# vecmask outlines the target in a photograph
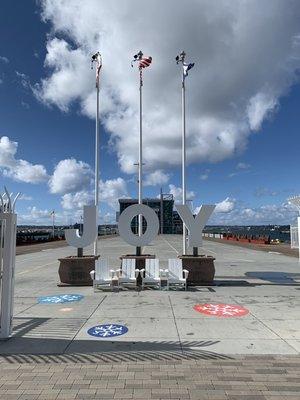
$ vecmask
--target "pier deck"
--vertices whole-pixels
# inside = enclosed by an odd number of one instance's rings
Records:
[[[187,292],[147,290],[140,292],[130,290],[117,293],[103,292],[94,293],[92,287],[57,287],[58,257],[75,254],[75,250],[68,247],[54,248],[17,256],[15,298],[14,337],[0,343],[0,398],[28,399],[77,398],[161,398],[218,399],[297,399],[300,394],[300,321],[299,317],[300,299],[300,267],[296,258],[283,255],[252,250],[211,241],[205,241],[200,253],[212,255],[216,258],[216,279],[214,285],[193,288]],[[181,237],[172,235],[159,236],[153,244],[144,249],[145,253],[155,253],[163,268],[167,266],[167,259],[174,257],[181,251]],[[119,236],[101,241],[99,247],[102,256],[109,257],[112,268],[120,266],[119,256],[133,251]],[[193,309],[195,304],[233,304],[247,309],[249,313],[243,316],[225,317],[202,314]],[[128,332],[122,336],[111,338],[99,338],[88,335],[87,329],[100,324],[118,324],[127,326]],[[85,296],[81,301],[62,304],[37,304],[37,297],[71,293]],[[63,397],[68,388],[73,397]]]

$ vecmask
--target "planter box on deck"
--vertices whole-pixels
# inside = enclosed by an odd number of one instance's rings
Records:
[[[60,284],[59,282],[58,286],[65,286],[69,285],[74,286],[92,286],[93,283],[90,276],[90,272],[95,269],[95,261],[100,257],[98,256],[87,255],[82,257],[72,256],[67,257],[59,259],[60,263],[59,270]]]
[[[188,285],[195,285],[212,284],[214,280],[215,272],[214,262],[215,258],[211,256],[199,255],[200,256],[185,255],[183,256],[178,256],[178,258],[182,259],[183,268],[189,271],[187,282]]]

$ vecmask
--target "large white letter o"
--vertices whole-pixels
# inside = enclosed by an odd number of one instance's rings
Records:
[[[156,236],[158,232],[159,228],[159,221],[157,216],[155,212],[148,206],[140,204],[136,204],[128,207],[122,212],[119,218],[118,227],[120,236],[129,244],[140,247],[151,243],[151,242]],[[139,237],[132,232],[131,227],[131,222],[134,217],[140,214],[142,214],[145,219],[147,223],[147,227],[146,232]]]

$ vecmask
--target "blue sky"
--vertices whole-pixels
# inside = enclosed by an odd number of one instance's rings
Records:
[[[210,223],[243,224],[291,223],[296,215],[285,199],[300,192],[298,173],[300,139],[298,130],[300,93],[298,81],[300,61],[299,38],[299,3],[290,1],[294,14],[282,11],[284,1],[276,1],[269,9],[259,3],[243,9],[233,0],[230,11],[222,1],[218,11],[207,1],[201,2],[203,12],[198,22],[193,16],[198,10],[197,2],[191,2],[191,10],[173,9],[174,17],[180,12],[190,25],[183,35],[168,21],[168,5],[148,5],[145,13],[136,8],[135,1],[125,1],[120,11],[115,0],[109,7],[105,2],[89,0],[83,4],[75,0],[64,3],[46,0],[42,2],[29,1],[3,4],[0,19],[0,170],[1,186],[6,185],[10,191],[23,193],[23,198],[18,203],[19,223],[50,224],[50,211],[55,208],[58,222],[69,223],[79,218],[83,204],[92,201],[94,152],[94,71],[90,70],[90,55],[99,48],[103,55],[103,72],[100,96],[101,120],[101,221],[113,221],[118,197],[136,197],[137,187],[133,163],[137,160],[138,108],[137,71],[129,66],[132,56],[141,46],[153,56],[153,66],[144,72],[145,154],[145,197],[157,197],[161,186],[165,193],[172,192],[180,202],[180,86],[178,69],[171,56],[184,46],[195,65],[187,80],[187,108],[188,154],[187,186],[195,209],[201,204],[218,203],[217,210]],[[136,19],[128,29],[128,15],[136,11],[150,32],[145,36],[139,34],[140,22]],[[257,35],[249,39],[244,31],[249,13],[249,31],[253,32],[254,12],[260,13],[255,20]],[[274,30],[274,21],[283,21],[286,31]],[[157,6],[162,16],[155,19],[152,35],[150,22],[156,15]],[[234,25],[235,29],[228,39],[226,31]],[[225,52],[219,44],[229,47]],[[77,22],[79,8],[81,20]],[[157,31],[165,43],[156,36]],[[207,38],[203,43],[203,32]]]

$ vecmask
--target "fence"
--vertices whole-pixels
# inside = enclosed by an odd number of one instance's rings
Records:
[[[291,246],[291,248],[299,248],[299,241],[298,228],[297,224],[296,226],[292,226],[291,224],[290,228]]]
[[[14,280],[15,264],[16,242],[16,228],[17,216],[14,212],[14,207],[18,196],[12,201],[11,196],[5,189],[5,194],[0,196],[0,339],[5,339],[10,337],[12,332],[13,305],[14,295]]]

